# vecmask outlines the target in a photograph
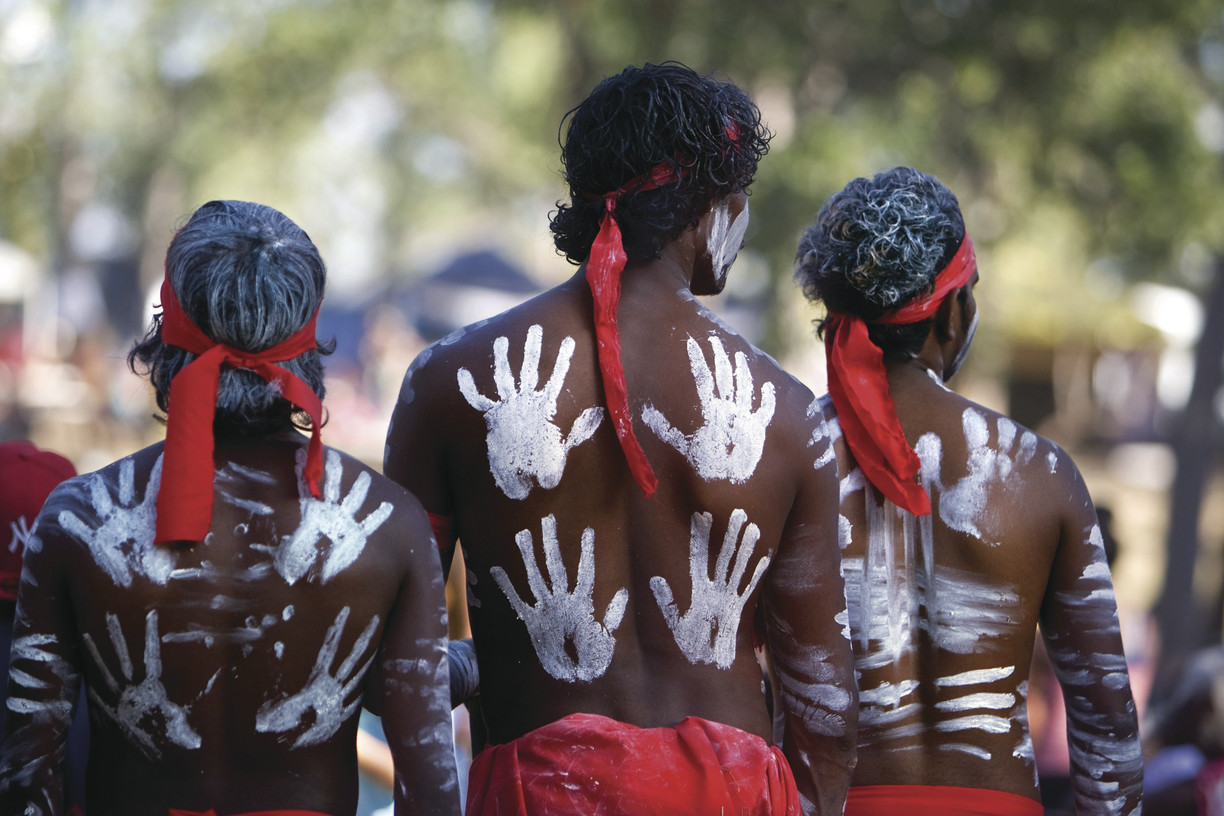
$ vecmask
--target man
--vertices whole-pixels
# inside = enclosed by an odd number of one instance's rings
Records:
[[[977,265],[956,197],[934,178],[906,167],[856,180],[829,199],[799,245],[797,277],[809,298],[823,301],[829,316],[821,326],[828,359],[829,396],[823,401],[841,478],[842,561],[860,694],[859,761],[847,802],[846,814],[1042,814],[1026,710],[1027,679],[1038,623],[1065,696],[1073,782],[1079,814],[1139,813],[1142,778],[1141,751],[1111,581],[1096,512],[1082,480],[1068,454],[1008,418],[951,392],[945,385],[965,357],[977,324]]]
[[[41,449],[27,440],[0,441],[0,720],[6,710],[8,665],[23,555],[38,513],[50,492],[60,483],[78,474],[70,460],[55,452]],[[70,728],[65,749],[65,803],[74,814],[80,812],[76,804],[83,797],[83,771],[88,739],[88,721],[79,709]]]
[[[835,617],[844,611],[837,547],[834,468],[821,466],[820,423],[810,392],[699,304],[693,296],[720,292],[747,227],[747,188],[768,142],[758,110],[741,90],[673,63],[632,68],[605,80],[571,113],[562,153],[571,195],[551,220],[557,248],[580,268],[570,280],[485,323],[470,326],[425,350],[409,369],[391,421],[384,472],[418,495],[433,519],[446,565],[461,540],[489,746],[474,758],[467,813],[737,814],[798,812],[794,784],[772,736],[762,675],[753,647],[757,621],[777,674],[778,707],[787,724],[784,750],[809,813],[839,813],[853,758],[855,704],[848,644]]]
[[[166,816],[170,814],[354,814],[357,796],[355,741],[360,703],[380,704],[397,771],[396,802],[402,813],[458,813],[459,803],[450,733],[443,590],[427,518],[412,495],[346,455],[321,445],[319,434],[323,378],[315,321],[325,282],[324,264],[309,237],[284,215],[260,204],[210,201],[196,212],[169,245],[159,315],[128,361],[149,374],[161,409],[167,412],[167,439],[57,488],[47,500],[27,547],[15,630],[0,780],[0,813],[59,814],[62,743],[80,683],[86,686],[92,723],[86,809],[90,816]]]

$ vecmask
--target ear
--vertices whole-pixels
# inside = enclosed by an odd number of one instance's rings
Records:
[[[933,318],[934,323],[932,329],[937,340],[942,345],[957,340],[961,334],[963,325],[962,316],[961,289],[948,293],[940,304]]]

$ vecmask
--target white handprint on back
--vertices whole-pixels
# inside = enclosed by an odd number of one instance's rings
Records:
[[[545,490],[559,485],[569,451],[592,436],[602,420],[602,407],[586,408],[575,421],[567,438],[553,422],[559,397],[575,346],[574,340],[568,336],[562,341],[552,374],[542,390],[537,390],[542,342],[542,326],[532,325],[528,330],[518,387],[510,369],[507,338],[503,336],[494,340],[494,377],[499,401],[490,400],[478,391],[471,373],[464,367],[456,372],[460,391],[471,406],[484,414],[488,430],[487,445],[491,471],[499,488],[511,499],[523,499],[531,492],[533,479]]]
[[[714,335],[709,338],[714,358],[713,372],[707,364],[697,341],[690,336],[687,342],[687,349],[704,419],[703,425],[689,436],[674,428],[665,416],[651,405],[643,409],[642,418],[658,437],[684,455],[702,478],[708,480],[725,479],[738,484],[751,477],[762,455],[768,425],[775,411],[775,391],[773,383],[762,385],[759,409],[753,411],[754,386],[751,372],[744,352],[736,352],[734,370],[720,338]]]
[[[593,561],[594,533],[592,527],[583,530],[576,586],[571,594],[566,568],[561,559],[554,515],[541,519],[542,539],[551,588],[545,582],[536,561],[531,533],[523,529],[515,538],[527,571],[528,583],[536,602],[533,607],[523,601],[504,570],[499,567],[490,568],[491,575],[527,627],[532,643],[544,669],[552,676],[565,681],[590,681],[603,675],[611,661],[615,644],[612,634],[621,623],[629,597],[625,589],[618,590],[606,610],[602,624],[595,620],[593,603],[594,571]],[[574,656],[567,649],[567,643],[572,643]]]
[[[134,574],[144,576],[163,586],[170,577],[175,562],[169,548],[155,546],[156,500],[160,484],[163,460],[159,455],[150,474],[143,500],[137,504],[135,497],[134,462],[131,458],[122,460],[119,467],[118,504],[113,501],[108,487],[102,475],[97,473],[86,476],[91,498],[91,504],[99,523],[95,529],[71,511],[62,511],[57,518],[62,528],[85,543],[97,564],[121,587],[131,587]]]

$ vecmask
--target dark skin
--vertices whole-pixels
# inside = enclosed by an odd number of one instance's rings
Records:
[[[629,264],[623,272],[619,319],[623,363],[636,433],[659,480],[658,494],[647,500],[635,484],[606,413],[589,439],[569,449],[559,483],[547,489],[534,479],[525,498],[511,500],[493,478],[486,419],[463,395],[456,381],[460,368],[469,371],[478,392],[496,401],[494,342],[507,337],[508,369],[519,387],[528,327],[543,328],[537,390],[550,378],[564,338],[573,338],[574,349],[551,422],[568,435],[584,410],[605,405],[593,334],[592,301],[583,266],[569,281],[496,318],[432,347],[409,371],[389,431],[385,472],[418,495],[429,512],[453,517],[468,568],[471,623],[482,676],[481,700],[491,742],[504,743],[574,712],[595,713],[643,727],[671,726],[691,715],[729,724],[769,740],[772,730],[752,638],[753,618],[765,620],[767,650],[789,667],[804,649],[824,649],[831,672],[828,687],[842,693],[839,734],[818,734],[809,717],[821,701],[798,702],[800,690],[779,705],[789,726],[784,747],[812,813],[839,813],[854,754],[853,690],[849,648],[834,618],[844,607],[836,550],[836,486],[833,468],[815,469],[809,391],[715,319],[692,295],[720,290],[724,280],[708,249],[717,206],[729,207],[732,219],[747,204],[742,193],[714,203],[655,260]],[[751,410],[759,410],[764,382],[776,388],[776,407],[756,469],[742,482],[701,477],[687,458],[642,421],[642,409],[650,404],[683,434],[694,434],[707,420],[698,394],[688,338],[695,340],[706,369],[713,369],[710,338],[719,338],[730,360],[742,352],[752,374]],[[565,659],[582,667],[584,677],[558,677],[546,669],[525,625],[494,576],[499,568],[528,606],[536,603],[516,535],[529,534],[532,558],[547,577],[544,518],[555,517],[557,545],[571,593],[576,585],[584,529],[593,531],[591,607],[595,624],[609,620],[607,611],[622,589],[625,611],[603,660],[584,661],[572,640],[563,645]],[[681,616],[689,610],[693,596],[690,572],[694,514],[709,513],[708,560],[696,569],[711,578],[735,509],[760,531],[734,592],[745,599],[723,667],[685,656],[657,601],[651,579],[665,579]],[[770,560],[757,584],[750,579],[766,555]],[[730,537],[735,548],[745,544],[739,528]],[[455,545],[443,549],[443,563],[450,565]],[[562,613],[542,621],[558,625]]]
[[[230,813],[296,807],[338,816],[357,810],[356,738],[360,700],[383,705],[384,724],[397,769],[396,812],[459,813],[446,687],[433,677],[446,641],[442,581],[426,516],[412,495],[350,457],[325,450],[324,515],[359,525],[375,513],[387,514],[351,561],[323,580],[327,558],[341,549],[329,536],[306,536],[300,573],[276,560],[303,522],[294,461],[306,442],[295,430],[268,437],[217,438],[214,461],[218,472],[209,540],[163,548],[152,546],[151,517],[127,512],[144,501],[161,443],[57,488],[37,522],[41,546],[27,550],[15,638],[36,646],[14,654],[10,695],[24,699],[25,713],[7,712],[0,812],[59,813],[60,767],[53,748],[64,739],[66,725],[52,713],[76,700],[78,683],[87,686],[92,722],[86,805],[91,816],[165,816],[169,808]],[[363,501],[353,486],[361,473],[370,485]],[[349,529],[348,546],[364,535]]]
[[[948,296],[935,316],[925,343],[914,359],[886,364],[890,393],[909,444],[926,453],[923,473],[933,504],[930,534],[878,515],[869,522],[869,508],[880,508],[881,495],[855,478],[857,465],[840,435],[835,446],[843,483],[841,512],[850,524],[849,541],[842,541],[847,587],[852,631],[862,702],[859,759],[853,785],[943,785],[1000,790],[1039,800],[1023,703],[1036,630],[1039,622],[1067,702],[1074,786],[1079,813],[1129,813],[1138,805],[1142,784],[1136,717],[1125,668],[1113,594],[1092,500],[1072,460],[1055,445],[943,387],[965,349],[976,306],[972,292],[973,283]],[[872,563],[889,567],[866,577]],[[889,619],[888,608],[908,611]]]

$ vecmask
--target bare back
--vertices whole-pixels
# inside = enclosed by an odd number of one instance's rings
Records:
[[[1074,781],[1081,813],[1112,812],[1139,799],[1135,781],[1141,767],[1134,712],[1120,640],[1113,591],[1093,504],[1072,460],[1053,444],[999,414],[961,398],[915,363],[890,368],[890,388],[906,438],[922,460],[921,479],[932,500],[933,514],[917,518],[885,501],[866,481],[841,438],[831,401],[821,400],[837,438],[835,447],[841,473],[842,565],[860,692],[859,762],[853,785],[944,785],[995,789],[1039,799],[1026,705],[1027,681],[1035,633],[1040,622],[1067,696]]]
[[[350,457],[325,448],[323,496],[315,500],[298,485],[304,442],[295,434],[274,439],[218,439],[212,532],[204,543],[153,546],[154,505],[162,463],[160,444],[61,486],[47,502],[37,528],[39,546],[30,550],[21,598],[12,690],[33,719],[54,714],[74,697],[79,677],[87,689],[92,727],[87,789],[88,813],[163,816],[170,807],[223,813],[297,807],[337,815],[355,813],[357,794],[355,740],[359,709],[369,687],[370,703],[398,700],[399,706],[384,705],[384,722],[397,766],[397,802],[441,813],[458,811],[445,678],[445,628],[440,577],[425,516],[412,496]],[[19,719],[9,724],[6,764],[51,753],[39,730]]]
[[[824,671],[821,683],[786,685],[794,741],[817,763],[851,763],[853,687],[848,648],[835,617],[845,609],[836,557],[835,468],[816,466],[823,449],[811,393],[698,304],[688,291],[651,277],[652,269],[626,268],[618,321],[633,427],[660,482],[656,496],[646,499],[632,477],[606,409],[592,326],[591,299],[582,274],[520,307],[431,346],[408,372],[389,435],[385,472],[415,491],[430,512],[452,516],[467,565],[470,613],[482,680],[482,705],[493,742],[504,742],[574,712],[596,713],[643,727],[673,725],[689,715],[722,722],[769,739],[771,734],[761,667],[752,648],[756,621],[787,668],[820,654]],[[813,796],[810,781],[799,780],[801,792]]]

